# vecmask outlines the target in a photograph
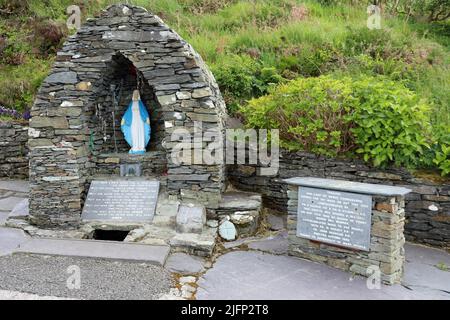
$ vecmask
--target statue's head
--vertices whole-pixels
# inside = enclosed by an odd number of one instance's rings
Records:
[[[135,101],[139,101],[140,99],[140,94],[138,90],[134,90],[133,93],[132,100]]]

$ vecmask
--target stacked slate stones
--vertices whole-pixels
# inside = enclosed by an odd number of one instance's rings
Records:
[[[378,275],[373,272],[379,272],[380,279],[383,283],[390,284],[400,283],[404,271],[405,253],[404,249],[405,239],[404,235],[405,207],[404,194],[411,190],[403,188],[398,188],[401,194],[389,196],[383,195],[372,195],[372,201],[370,239],[370,246],[368,251],[358,250],[311,240],[297,235],[298,205],[298,190],[303,187],[292,183],[296,178],[284,180],[289,183],[288,188],[288,218],[287,223],[289,247],[288,251],[290,255],[329,265],[336,268],[366,277]],[[331,180],[330,185],[340,180]]]
[[[224,135],[225,105],[214,78],[200,57],[192,48],[156,16],[139,7],[124,5],[113,5],[102,12],[98,18],[88,20],[76,35],[69,37],[58,55],[52,70],[40,89],[32,109],[30,126],[37,134],[29,139],[30,153],[30,179],[31,183],[30,212],[32,222],[42,227],[72,228],[78,226],[84,199],[99,159],[94,151],[98,148],[101,122],[94,120],[100,104],[108,104],[106,97],[111,93],[107,81],[115,74],[110,72],[117,60],[128,60],[143,77],[145,83],[152,91],[153,104],[164,124],[160,129],[161,143],[166,153],[167,175],[167,189],[170,194],[186,199],[197,199],[211,212],[217,208],[224,186],[224,164],[175,163],[170,152],[178,141],[171,141],[171,135],[175,129],[186,129],[192,139],[195,130],[201,134],[207,131],[215,133],[217,140],[197,141],[204,148],[213,143],[221,143]],[[202,125],[193,126],[195,121],[201,121]],[[153,160],[160,162],[160,157]],[[120,120],[121,114],[114,122]]]
[[[278,174],[274,176],[262,176],[258,174],[260,166],[256,165],[231,165],[228,171],[228,177],[234,186],[243,190],[258,192],[263,195],[263,202],[267,206],[285,213],[288,201],[287,186],[282,180],[288,178],[309,176],[334,179],[339,179],[367,183],[392,185],[409,188],[413,191],[405,196],[406,206],[405,236],[407,240],[440,247],[450,247],[450,179],[437,176],[437,180],[415,175],[406,169],[397,167],[379,168],[375,167],[356,159],[342,159],[328,158],[305,152],[290,152],[285,150],[281,151]]]
[[[17,121],[9,122],[4,122],[0,121],[0,177],[6,177],[18,179],[24,179],[28,177],[28,149],[27,145],[28,137],[28,125]]]

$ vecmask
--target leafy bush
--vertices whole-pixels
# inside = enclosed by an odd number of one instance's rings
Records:
[[[419,100],[414,93],[399,83],[388,80],[383,77],[369,77],[358,79],[345,78],[333,79],[327,75],[315,78],[300,78],[270,89],[270,94],[250,101],[246,106],[240,108],[240,112],[245,118],[248,126],[258,128],[274,128],[280,130],[281,145],[292,150],[304,150],[328,156],[359,154],[366,160],[378,166],[393,163],[409,166],[418,165],[423,154],[427,150],[431,139],[427,104]]]
[[[282,146],[292,150],[302,149],[330,156],[341,154],[353,148],[353,141],[350,129],[352,127],[348,120],[351,111],[354,107],[356,101],[351,94],[351,81],[347,78],[336,80],[326,77],[317,78],[301,78],[279,86],[270,90],[270,94],[257,99],[250,100],[247,106],[239,108],[249,126],[260,128],[272,128],[279,129]]]
[[[232,112],[237,109],[238,105],[243,101],[250,98],[253,91],[254,75],[258,69],[256,62],[248,56],[229,55],[219,63],[212,66],[212,71],[221,89],[229,109]]]
[[[424,166],[431,167],[436,167],[440,170],[442,175],[450,175],[450,127],[439,126],[441,127],[434,128],[435,141],[426,157],[424,159]]]
[[[429,146],[431,140],[429,118],[429,106],[419,99],[417,95],[399,83],[381,78],[367,78],[353,82],[353,93],[358,100],[358,105],[351,119],[356,124],[352,131],[359,147],[356,152],[362,154],[365,161],[373,160],[375,165],[382,165],[393,161],[398,165],[415,166],[419,164],[424,153]]]
[[[271,84],[280,82],[284,79],[279,75],[274,67],[265,67],[260,63],[256,61],[247,55],[227,55],[219,62],[211,66],[212,70],[224,96],[229,110],[233,114],[237,109],[240,104],[254,96],[259,96],[266,93]]]
[[[440,150],[436,152],[436,155],[434,160],[433,161],[436,166],[441,170],[442,175],[446,175],[450,174],[450,146],[449,144],[445,145],[443,144],[441,145],[440,146]]]

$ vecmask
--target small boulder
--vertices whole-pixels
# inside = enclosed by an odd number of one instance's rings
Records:
[[[200,233],[203,231],[203,227],[206,222],[206,210],[204,206],[197,205],[191,204],[187,204],[189,205],[184,205],[180,206],[176,219],[177,232],[184,233]]]
[[[233,223],[227,220],[221,223],[219,227],[219,234],[224,240],[229,241],[235,240],[237,236],[237,232],[235,227]]]

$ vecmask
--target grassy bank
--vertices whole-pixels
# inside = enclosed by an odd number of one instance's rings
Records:
[[[139,5],[158,15],[192,45],[203,56],[215,75],[225,97],[230,113],[234,114],[251,99],[266,95],[272,86],[295,79],[330,75],[337,79],[347,77],[355,79],[382,75],[406,87],[431,106],[430,119],[433,130],[438,140],[449,141],[450,113],[450,26],[449,21],[430,23],[419,17],[405,17],[399,14],[392,14],[386,9],[382,14],[382,30],[369,30],[366,25],[368,1],[344,0],[340,1],[280,0],[130,0],[129,3]],[[23,112],[30,107],[37,89],[49,70],[55,55],[68,33],[65,27],[66,9],[69,5],[78,4],[83,11],[83,19],[93,16],[106,6],[118,1],[104,0],[81,1],[67,0],[7,0],[0,0],[1,17],[0,26],[0,104]]]

